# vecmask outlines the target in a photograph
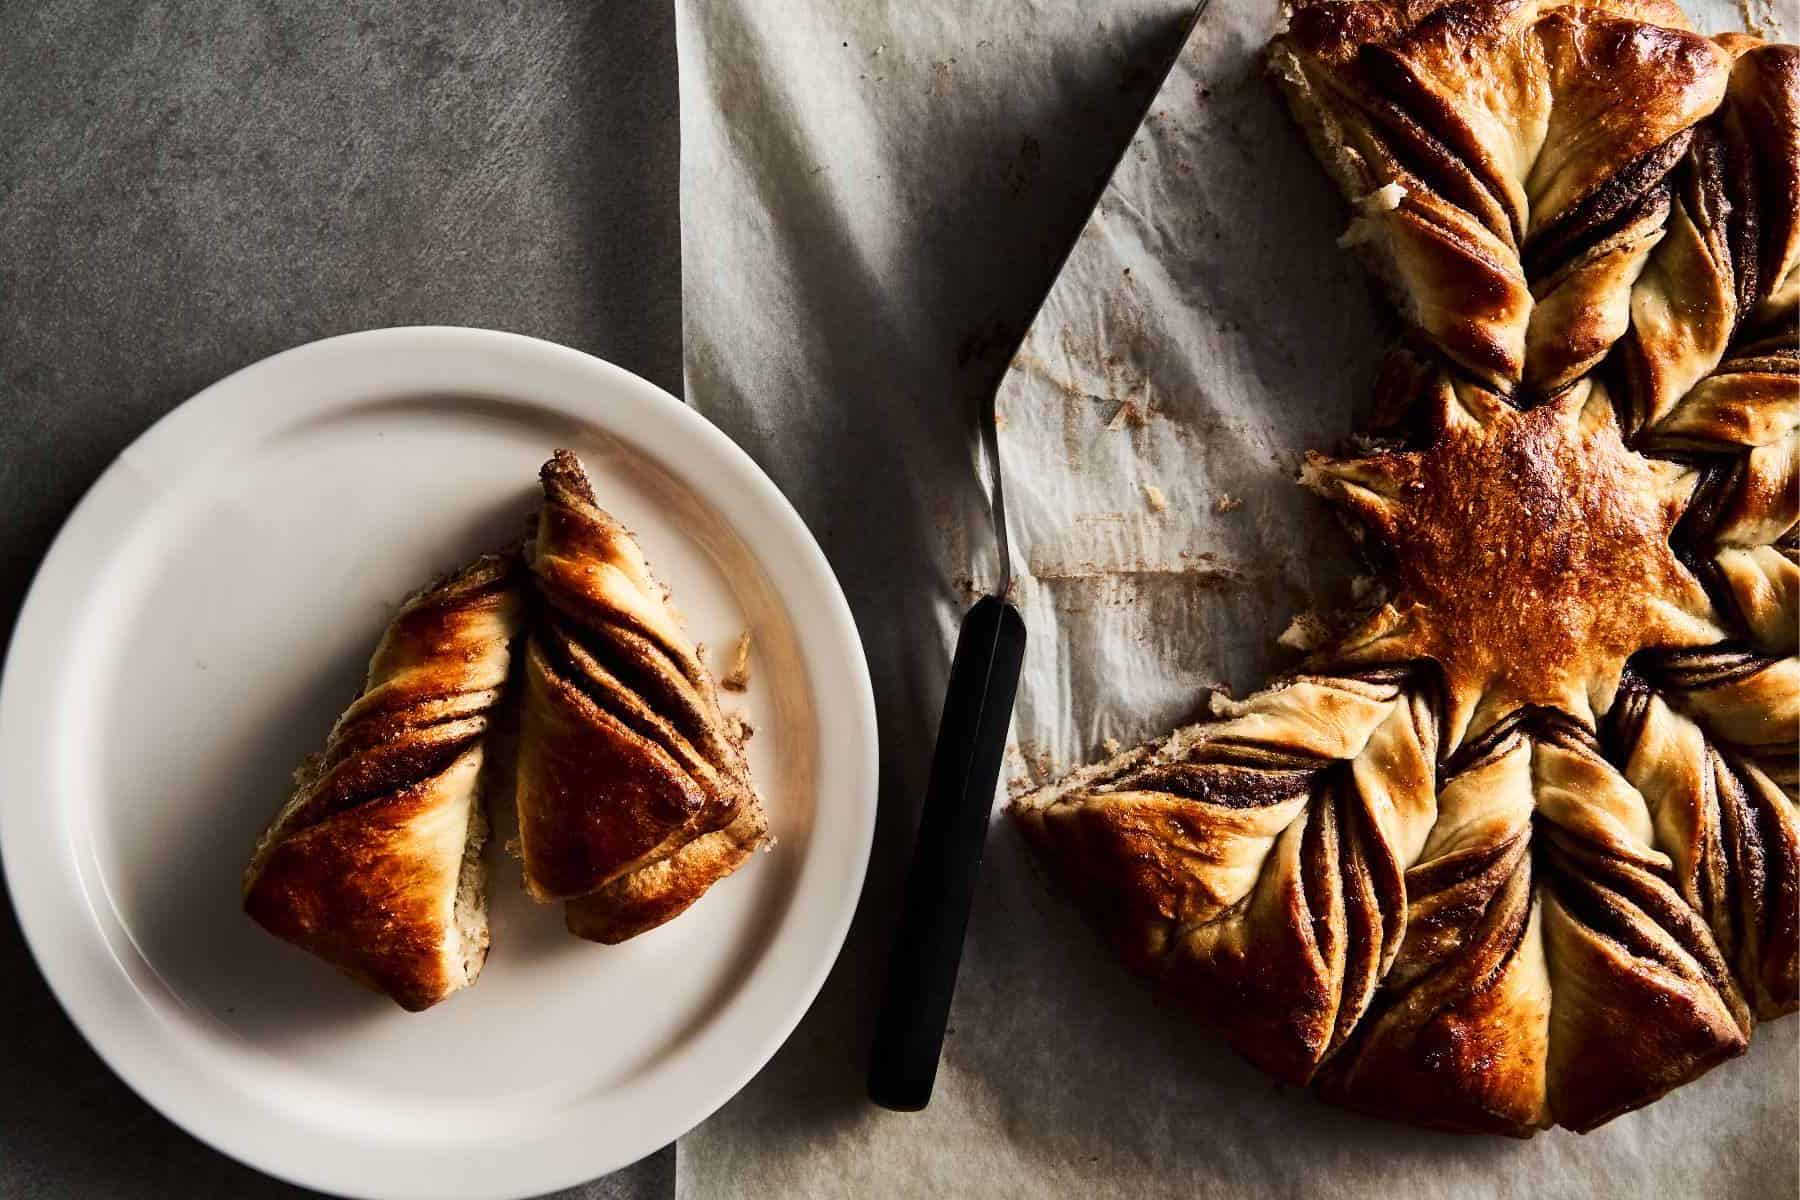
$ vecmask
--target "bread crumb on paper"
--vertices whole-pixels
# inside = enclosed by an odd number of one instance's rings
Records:
[[[1023,752],[1016,742],[1008,742],[1003,755],[1002,771],[1007,775],[1006,792],[1009,800],[1015,800],[1037,787],[1037,781],[1032,777],[1030,765],[1026,760]]]
[[[1166,496],[1158,486],[1146,483],[1143,488],[1147,505],[1152,512],[1160,513],[1167,511],[1169,505]]]
[[[1128,399],[1121,403],[1105,427],[1108,432],[1117,432],[1130,427],[1141,427],[1147,424],[1147,418],[1142,408],[1136,401]]]
[[[1277,640],[1283,647],[1309,653],[1324,644],[1330,639],[1330,631],[1325,622],[1315,613],[1309,611],[1296,615]]]
[[[1243,500],[1221,493],[1216,500],[1215,511],[1221,514],[1230,513],[1242,507]]]
[[[741,692],[747,689],[750,681],[749,660],[752,634],[747,630],[739,636],[732,653],[728,668],[720,680],[720,686],[731,691]]]
[[[1102,748],[1105,754],[1109,757],[1118,755],[1121,751],[1122,745],[1118,738],[1111,736],[1106,736],[1102,742]]]
[[[1040,785],[1056,777],[1061,772],[1058,764],[1044,747],[1034,742],[1027,741],[1019,744],[1019,752],[1032,778]]]
[[[1778,16],[1773,0],[1738,0],[1738,10],[1745,32],[1770,41],[1785,40],[1785,28]]]

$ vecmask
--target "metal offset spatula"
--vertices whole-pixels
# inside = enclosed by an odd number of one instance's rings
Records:
[[[1010,602],[1011,565],[996,424],[996,391],[1031,327],[1028,321],[1001,362],[1001,377],[982,393],[978,428],[991,482],[991,514],[1001,570],[994,591],[975,602],[962,623],[952,663],[925,798],[876,1026],[868,1086],[873,1102],[897,1111],[918,1111],[928,1104],[935,1080],[1026,645],[1026,631],[1019,610]],[[1158,81],[1112,169],[1107,172],[1088,207],[1089,219],[1207,5],[1203,0],[1191,14],[1177,50]],[[1073,250],[1073,240],[1051,274],[1037,308],[1042,307]]]

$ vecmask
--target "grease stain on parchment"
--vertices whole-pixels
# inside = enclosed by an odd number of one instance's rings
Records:
[[[1036,137],[1028,134],[1022,136],[1017,151],[1002,165],[1001,174],[1002,184],[1007,194],[1016,197],[1023,195],[1034,181],[1043,153],[1042,144]]]
[[[1045,589],[1052,606],[1061,613],[1087,612],[1107,608],[1141,608],[1179,610],[1197,593],[1248,594],[1258,605],[1292,611],[1307,606],[1307,591],[1295,574],[1279,561],[1228,561],[1209,551],[1181,551],[1174,560],[1142,560],[1108,563],[1091,560],[1027,562],[1027,578]]]
[[[1110,407],[1108,429],[1136,428],[1148,424],[1157,409],[1149,375],[1142,365],[1147,360],[1150,343],[1141,308],[1128,300],[1115,307],[1113,327],[1101,336],[1086,335],[1064,326],[1053,340],[1035,337],[1015,357],[1010,367],[1047,383],[1068,402],[1104,403]]]

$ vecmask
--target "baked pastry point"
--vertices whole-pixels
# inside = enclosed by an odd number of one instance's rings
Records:
[[[488,556],[413,596],[396,614],[371,660],[363,691],[337,721],[323,753],[298,771],[296,790],[260,840],[243,880],[245,910],[270,932],[317,955],[411,1011],[425,1009],[475,981],[487,953],[486,868],[480,856],[488,828],[481,792],[486,738],[509,673],[510,645],[522,619],[519,564],[514,556]]]
[[[1731,60],[1725,48],[1689,30],[1678,6],[1656,0],[1610,0],[1584,5],[1501,0],[1296,0],[1288,28],[1270,46],[1270,65],[1316,153],[1357,213],[1343,243],[1355,247],[1386,285],[1401,315],[1450,360],[1504,394],[1550,395],[1595,367],[1626,329],[1632,286],[1662,235],[1669,207],[1668,176],[1686,152],[1695,126],[1713,112],[1725,93]]]
[[[568,928],[579,936],[608,944],[622,941],[677,916],[720,879],[737,869],[766,837],[767,824],[744,759],[741,728],[721,714],[713,681],[631,534],[598,504],[590,483],[574,454],[559,450],[542,470],[544,502],[526,550],[533,581],[516,782],[525,888],[538,901],[565,901]]]

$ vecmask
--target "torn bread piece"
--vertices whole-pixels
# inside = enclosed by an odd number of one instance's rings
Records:
[[[394,617],[370,663],[364,689],[333,727],[325,751],[300,769],[293,794],[260,840],[244,878],[243,901],[247,913],[270,932],[320,957],[411,1011],[421,1011],[474,982],[487,955],[487,875],[480,851],[488,830],[481,785],[486,735],[508,678],[511,640],[519,628],[522,609],[518,559],[489,555],[413,596]]]

